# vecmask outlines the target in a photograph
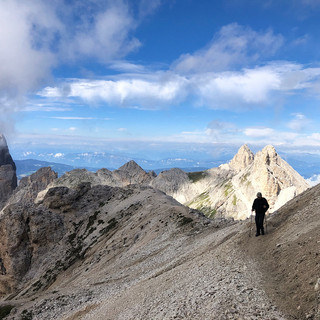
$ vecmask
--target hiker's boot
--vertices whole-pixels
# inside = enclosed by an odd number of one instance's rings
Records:
[[[264,228],[261,229],[261,234],[264,235]]]
[[[260,236],[260,233],[256,233],[255,237],[256,235],[256,237]]]

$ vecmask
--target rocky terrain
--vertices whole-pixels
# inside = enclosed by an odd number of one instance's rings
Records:
[[[320,319],[320,185],[308,189],[268,216],[265,236],[253,237],[254,229],[250,219],[237,222],[220,216],[210,220],[199,211],[185,206],[163,192],[149,185],[156,179],[154,174],[145,172],[132,161],[115,173],[104,169],[92,174],[84,170],[75,170],[58,179],[50,168],[45,168],[22,181],[0,212],[0,317],[7,319],[122,319],[222,319],[289,319]],[[182,178],[172,187],[172,193],[189,178],[197,179],[177,170],[161,173],[169,185],[173,174]],[[241,172],[254,165],[251,155],[235,163],[243,163],[232,171]],[[283,165],[273,153],[272,161],[264,158],[273,170],[281,170],[274,164]],[[222,175],[224,169],[220,168],[217,172]],[[233,161],[227,166],[235,166]]]
[[[320,315],[318,308],[320,273],[320,236],[319,231],[320,186],[309,189],[268,218],[267,233],[264,237],[250,237],[250,220],[235,222],[222,219],[209,220],[198,212],[187,208],[163,193],[148,186],[131,185],[123,188],[106,186],[92,186],[86,182],[72,189],[65,187],[55,187],[49,190],[43,200],[37,204],[10,204],[3,209],[0,220],[1,258],[1,282],[2,308],[6,305],[14,307],[6,319],[270,319],[318,319]]]

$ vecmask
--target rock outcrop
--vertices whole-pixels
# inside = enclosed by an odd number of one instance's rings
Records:
[[[57,187],[62,186],[70,188],[76,188],[80,184],[86,182],[90,183],[92,186],[101,185],[106,185],[114,187],[124,187],[133,184],[144,184],[148,185],[156,176],[153,171],[148,173],[143,170],[136,162],[131,161],[121,167],[117,170],[111,171],[105,168],[101,169],[96,172],[87,171],[86,169],[76,169],[68,172],[61,177],[51,182],[47,187],[47,188],[38,194],[37,201],[41,201],[49,189],[53,187]]]
[[[242,145],[239,150],[232,160],[230,161],[229,166],[233,169],[238,172],[244,169],[253,163],[254,159],[254,155],[247,145]]]
[[[181,232],[186,228],[201,228],[211,223],[205,216],[180,204],[163,193],[147,186],[132,185],[124,188],[97,185],[92,187],[89,182],[84,182],[71,189],[63,186],[50,188],[46,193],[42,201],[37,204],[28,201],[9,204],[2,211],[0,217],[0,257],[2,272],[0,276],[0,295],[19,292],[18,297],[25,297],[48,288],[62,272],[78,261],[88,258],[88,253],[93,247],[96,242],[105,247],[105,255],[112,259],[117,255],[128,250],[139,253],[139,246],[159,236],[159,242],[166,232],[166,237],[171,237]],[[86,263],[89,268],[91,258]]]
[[[19,185],[15,190],[13,194],[7,203],[7,204],[18,203],[21,201],[25,202],[29,202],[33,203],[37,196],[39,192],[47,188],[48,185],[57,179],[58,176],[57,173],[52,170],[51,167],[43,167],[36,172],[29,176],[25,177],[21,179]]]
[[[14,190],[17,186],[16,166],[10,154],[5,137],[0,133],[0,209],[1,209]]]

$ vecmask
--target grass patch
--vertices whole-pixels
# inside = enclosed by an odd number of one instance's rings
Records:
[[[224,192],[225,197],[227,197],[233,190],[231,182],[229,181],[226,185],[225,183]]]
[[[5,306],[1,306],[0,309],[0,320],[5,318],[6,316],[10,314],[11,310],[15,307],[11,305],[3,305]]]
[[[217,212],[217,210],[215,209],[210,210],[212,211],[207,212],[206,216],[211,219],[213,219],[215,216]]]
[[[190,180],[193,182],[191,183],[195,183],[201,180],[207,176],[207,173],[204,171],[200,171],[198,172],[191,172],[187,173],[188,175],[189,180]]]
[[[237,203],[237,199],[236,195],[234,195],[232,203],[235,207]]]
[[[250,173],[246,173],[245,175],[241,177],[240,183],[243,183],[247,181],[249,174]]]

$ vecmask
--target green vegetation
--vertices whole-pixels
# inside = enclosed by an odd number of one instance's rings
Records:
[[[212,210],[208,210],[205,214],[208,218],[213,219],[215,216],[217,212],[217,210],[215,209],[210,209]]]
[[[200,211],[204,214],[210,218],[212,218],[215,216],[216,212],[216,210],[211,208],[211,201],[210,196],[208,191],[201,193],[196,199],[186,205],[193,208],[194,208]]]
[[[243,177],[242,175],[240,182],[242,183],[246,182],[249,175],[249,173],[246,173]]]
[[[232,203],[235,207],[237,203],[237,199],[236,195],[234,195]]]
[[[200,171],[196,172],[190,172],[186,174],[188,174],[188,178],[193,182],[191,183],[195,183],[199,181],[207,176],[207,173],[204,171]]]
[[[233,190],[232,185],[230,180],[229,182],[225,184],[224,189],[224,195],[227,197]]]
[[[5,306],[0,306],[0,320],[5,318],[6,316],[10,314],[11,310],[15,307],[11,305],[3,305]]]

